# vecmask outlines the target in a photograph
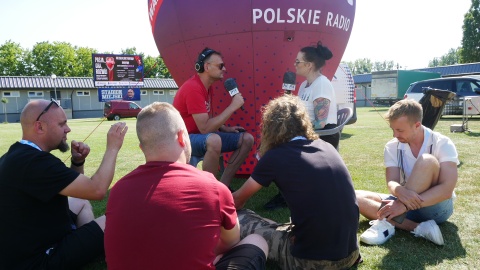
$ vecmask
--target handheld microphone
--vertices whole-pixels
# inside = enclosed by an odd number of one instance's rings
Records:
[[[282,89],[286,91],[286,93],[290,94],[291,92],[295,90],[296,82],[296,75],[294,72],[288,71],[284,73],[283,80]]]
[[[229,78],[225,80],[224,85],[226,89],[229,93],[231,97],[235,96],[235,95],[240,93],[238,89],[238,86],[234,78]],[[241,110],[244,110],[244,108],[245,107],[241,106]]]

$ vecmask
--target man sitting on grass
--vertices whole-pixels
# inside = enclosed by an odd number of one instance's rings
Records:
[[[351,178],[346,166],[335,148],[330,144],[320,139],[314,131],[305,107],[297,96],[286,95],[270,101],[265,108],[262,119],[262,128],[260,152],[260,159],[251,176],[239,190],[233,193],[236,209],[242,209],[249,198],[264,186],[275,183],[283,194],[291,212],[291,224],[278,224],[260,217],[250,210],[239,210],[242,235],[254,233],[261,234],[270,245],[269,259],[277,262],[282,269],[347,269],[361,261],[357,240],[359,211]]]
[[[90,204],[86,199],[100,200],[104,198],[113,179],[117,155],[123,143],[125,134],[128,128],[121,122],[112,125],[107,135],[106,150],[97,172],[90,178],[83,174],[85,160],[90,152],[89,146],[81,142],[71,141],[71,165],[68,169],[64,163],[50,152],[57,149],[63,152],[68,151],[67,134],[71,131],[67,124],[66,114],[56,101],[37,100],[27,103],[21,114],[22,140],[13,144],[0,159],[0,215],[3,219],[0,223],[0,269],[76,269],[103,255],[103,231],[105,224],[105,216],[95,219]]]
[[[178,111],[171,104],[156,102],[142,109],[137,119],[137,133],[140,143],[140,147],[146,158],[146,164],[140,166],[117,182],[111,191],[107,205],[105,239],[106,260],[109,269],[253,269],[264,269],[268,247],[266,242],[260,235],[251,235],[240,241],[240,229],[232,196],[227,186],[218,181],[211,173],[199,170],[189,165],[191,149],[189,137],[184,123]]]
[[[423,237],[438,245],[444,245],[443,236],[437,224],[444,222],[452,215],[454,190],[458,175],[457,171],[458,155],[455,146],[449,138],[422,125],[422,106],[414,100],[401,100],[393,105],[386,114],[386,118],[389,122],[395,138],[387,143],[384,150],[384,161],[386,168],[386,183],[390,194],[381,194],[369,191],[358,190],[356,193],[361,214],[374,221],[369,222],[374,225],[361,235],[360,240],[366,244],[381,245],[395,234],[395,227],[412,232],[416,237]]]

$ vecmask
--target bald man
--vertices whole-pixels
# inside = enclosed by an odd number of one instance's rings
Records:
[[[108,201],[106,214],[105,247],[107,265],[109,269],[218,269],[264,269],[268,245],[261,235],[249,235],[240,242],[240,229],[232,196],[227,187],[215,179],[211,173],[198,170],[188,164],[191,153],[190,140],[184,123],[178,111],[170,103],[155,102],[143,109],[138,116],[136,127],[141,149],[145,156],[146,164],[140,166],[117,182],[112,189]]]
[[[128,129],[124,123],[120,122],[112,125],[107,134],[106,150],[102,161],[96,173],[91,178],[84,175],[84,162],[90,151],[89,146],[81,142],[72,141],[70,147],[67,141],[67,135],[71,130],[67,124],[66,114],[56,101],[37,100],[27,103],[21,114],[22,140],[13,144],[0,159],[0,215],[3,219],[0,223],[0,269],[75,269],[84,265],[103,254],[103,232],[105,225],[105,216],[95,219],[90,204],[87,200],[100,200],[104,198],[113,178],[117,155],[123,143],[125,134]],[[59,159],[49,152],[56,150],[66,152],[71,148],[71,164],[70,169]]]

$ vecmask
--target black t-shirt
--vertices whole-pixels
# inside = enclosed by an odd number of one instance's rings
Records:
[[[58,193],[78,177],[79,173],[69,168],[58,158],[47,152],[41,151],[31,146],[22,144],[17,142],[11,146],[7,153],[0,158],[0,215],[2,219],[0,223],[0,269],[11,269],[26,268],[39,262],[46,251],[72,230],[69,214],[68,198]]]
[[[273,182],[278,186],[285,198],[291,212],[291,218],[294,225],[292,232],[295,238],[292,248],[292,255],[299,258],[315,260],[341,260],[358,248],[357,239],[357,234],[359,218],[359,210],[351,178],[346,166],[337,151],[329,144],[321,140],[310,141],[306,140],[296,140],[281,145],[266,152],[257,164],[251,177],[262,186],[268,186]]]

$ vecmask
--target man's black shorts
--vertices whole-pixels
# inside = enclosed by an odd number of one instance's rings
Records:
[[[254,245],[250,244],[243,244],[237,246],[226,252],[222,258],[215,265],[217,270],[237,269],[242,270],[250,270],[265,269],[266,257],[264,252],[258,247]]]
[[[50,249],[48,251],[48,255],[46,252],[42,265],[47,269],[76,269],[83,266],[104,255],[104,232],[94,220],[78,228],[67,235],[59,242]]]

